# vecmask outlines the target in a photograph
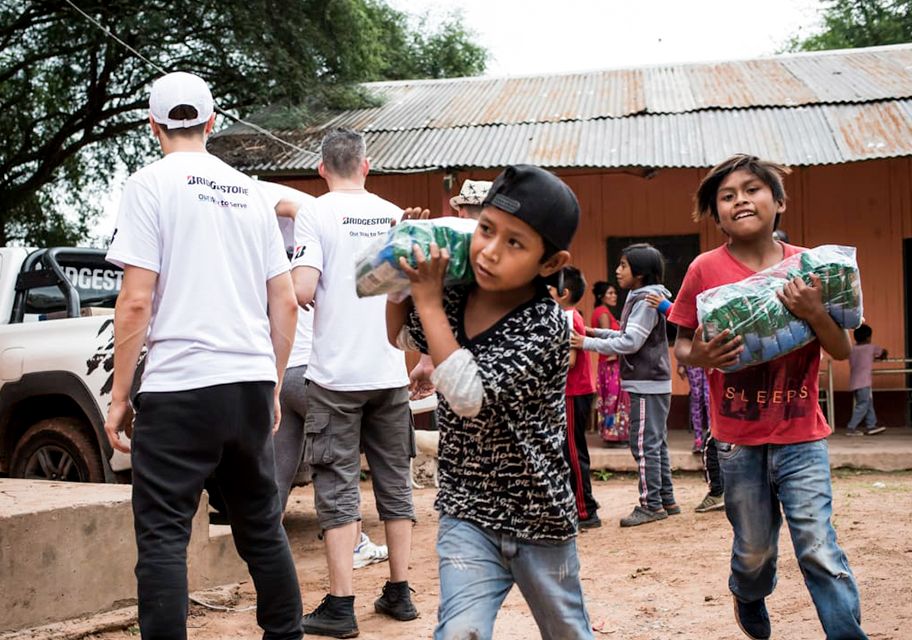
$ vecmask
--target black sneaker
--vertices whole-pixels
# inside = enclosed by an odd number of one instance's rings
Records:
[[[672,516],[681,514],[682,510],[680,506],[675,503],[671,503],[669,504],[663,504],[663,508],[668,516]]]
[[[375,612],[385,614],[400,621],[409,621],[417,618],[419,614],[411,599],[411,590],[407,581],[403,581],[394,583],[387,581],[384,586],[380,597],[374,602]]]
[[[743,602],[734,597],[734,607],[735,619],[739,627],[745,635],[753,640],[768,640],[771,636],[771,626],[769,616],[766,608],[764,599],[757,600],[752,602]]]
[[[579,520],[578,526],[580,530],[598,528],[602,526],[602,523],[596,512],[592,512],[588,518]]]
[[[354,596],[335,596],[327,594],[316,609],[303,617],[303,627],[306,634],[332,637],[337,638],[354,638],[360,634],[354,612]]]
[[[640,506],[636,506],[633,510],[630,515],[620,520],[620,527],[631,527],[666,519],[668,515],[663,508],[657,511],[647,510]]]

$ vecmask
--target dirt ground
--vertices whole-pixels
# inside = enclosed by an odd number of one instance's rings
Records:
[[[626,640],[706,639],[733,640],[743,637],[733,621],[731,600],[727,586],[731,533],[723,512],[698,515],[692,511],[706,491],[700,477],[691,474],[675,476],[677,496],[685,511],[681,516],[633,529],[619,529],[617,520],[628,513],[636,500],[635,479],[623,476],[593,483],[604,526],[579,536],[583,586],[596,638],[622,638]],[[912,638],[912,473],[897,474],[838,472],[834,478],[835,526],[861,588],[864,627],[872,640]],[[414,492],[419,521],[414,536],[410,583],[417,590],[416,603],[422,615],[417,620],[402,624],[375,614],[372,605],[388,574],[385,562],[355,572],[356,608],[362,639],[401,639],[430,638],[435,624],[438,587],[435,550],[436,515],[433,509],[434,489],[424,489]],[[797,567],[786,530],[781,535],[779,587],[768,601],[775,638],[794,640],[822,638],[822,632]],[[311,489],[296,488],[286,522],[298,567],[306,612],[317,606],[328,585],[313,509]],[[235,613],[212,611],[194,604],[189,622],[191,640],[259,639],[254,611]],[[513,590],[499,613],[494,636],[497,640],[528,640],[540,637],[531,615],[517,589]],[[361,485],[368,507],[364,527],[374,541],[384,541],[383,530],[373,510],[369,481]],[[242,608],[253,603],[251,585],[243,582],[231,604]],[[135,628],[92,636],[98,640],[118,640],[138,635]]]

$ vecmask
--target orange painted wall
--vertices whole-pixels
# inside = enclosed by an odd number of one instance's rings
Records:
[[[823,244],[844,244],[856,246],[862,275],[866,319],[875,331],[875,341],[897,356],[905,352],[905,332],[902,251],[902,238],[912,238],[912,159],[901,158],[840,165],[797,168],[785,181],[790,200],[781,224],[793,243],[811,247]],[[605,240],[611,236],[649,236],[699,233],[702,251],[722,244],[723,237],[711,222],[695,224],[690,219],[692,195],[704,171],[697,169],[660,169],[647,179],[642,170],[587,171],[571,170],[558,172],[577,194],[582,208],[582,223],[571,249],[574,264],[580,267],[590,283],[609,276]],[[402,206],[429,206],[433,214],[448,213],[447,200],[465,179],[493,179],[497,171],[457,172],[450,193],[444,192],[444,172],[371,176],[367,182],[370,190]],[[281,179],[289,185],[317,195],[326,191],[324,182],[318,178]],[[845,389],[848,373],[847,363],[835,363],[836,389]],[[876,386],[902,387],[902,377],[876,376]],[[581,308],[587,319],[592,309],[591,296],[586,297]],[[686,393],[687,385],[676,380],[675,393]]]

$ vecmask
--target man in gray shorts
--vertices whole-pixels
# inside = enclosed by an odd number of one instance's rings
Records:
[[[336,637],[352,637],[357,634],[352,578],[352,549],[355,545],[360,515],[360,448],[364,450],[372,473],[374,494],[380,518],[384,523],[389,554],[390,576],[374,609],[401,621],[417,618],[407,582],[414,512],[409,462],[414,453],[414,437],[408,403],[408,382],[403,353],[390,345],[386,337],[385,297],[357,298],[354,283],[355,256],[401,218],[403,210],[364,189],[369,167],[363,137],[351,130],[334,130],[324,136],[319,173],[326,181],[330,191],[314,201],[314,214],[296,217],[293,275],[298,303],[303,306],[314,304],[314,342],[306,376],[305,461],[311,464],[317,513],[324,536],[331,589],[319,606],[304,618],[305,633]]]

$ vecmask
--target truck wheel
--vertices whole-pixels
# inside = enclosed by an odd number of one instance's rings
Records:
[[[85,435],[82,422],[77,419],[68,417],[44,419],[30,427],[18,442],[13,452],[10,475],[15,478],[101,483],[105,482],[104,469],[98,446]]]

